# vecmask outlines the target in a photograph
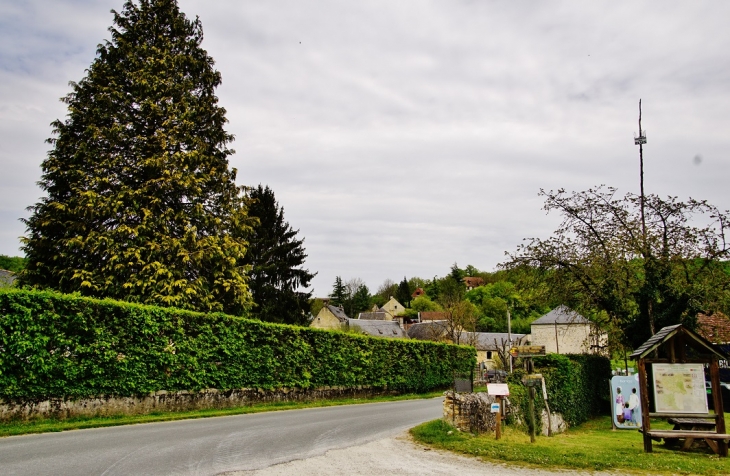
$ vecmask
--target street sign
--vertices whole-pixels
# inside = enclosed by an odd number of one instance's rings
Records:
[[[495,396],[509,396],[509,389],[507,384],[499,383],[491,383],[487,385],[487,394]]]
[[[512,357],[525,357],[542,356],[546,355],[545,346],[532,345],[534,346],[516,346],[509,350]]]
[[[492,403],[490,407],[491,411],[491,413],[498,413],[500,410],[500,403]]]

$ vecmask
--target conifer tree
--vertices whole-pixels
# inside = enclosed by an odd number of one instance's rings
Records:
[[[293,324],[305,324],[309,322],[311,292],[299,291],[299,288],[308,287],[314,275],[302,267],[307,256],[303,247],[303,239],[297,239],[298,230],[294,230],[284,219],[284,212],[277,202],[274,193],[270,188],[259,186],[250,190],[248,211],[250,218],[258,218],[258,223],[254,224],[249,235],[249,247],[244,262],[251,267],[249,284],[255,306],[252,310],[253,316],[265,321]]]
[[[71,84],[72,90],[63,100],[68,106],[67,119],[55,121],[51,150],[43,164],[40,185],[47,195],[31,208],[23,247],[29,262],[20,277],[22,284],[69,292],[206,311],[219,310],[239,314],[251,305],[245,275],[238,263],[245,252],[245,232],[248,225],[241,189],[235,185],[236,169],[229,169],[228,156],[234,152],[226,146],[233,138],[224,129],[225,113],[213,91],[222,82],[212,59],[201,46],[203,33],[200,21],[187,19],[174,0],[129,0],[114,17],[110,40],[98,46],[97,55],[80,82]]]
[[[334,284],[332,292],[329,297],[330,299],[330,304],[336,306],[345,306],[349,298],[349,296],[345,285],[344,285],[341,277],[337,276]]]

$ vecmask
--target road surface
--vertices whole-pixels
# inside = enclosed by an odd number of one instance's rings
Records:
[[[434,399],[352,405],[147,424],[0,438],[0,475],[105,475],[213,475],[226,472],[267,468],[273,465],[320,456],[330,450],[360,445],[400,434],[419,423],[441,417],[442,398]]]

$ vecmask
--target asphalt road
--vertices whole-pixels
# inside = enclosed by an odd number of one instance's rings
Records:
[[[261,469],[276,464],[320,455],[331,449],[350,447],[395,435],[422,422],[441,417],[442,401],[435,399],[366,404],[286,411],[127,426],[0,438],[0,475],[7,475],[213,475],[228,471]]]

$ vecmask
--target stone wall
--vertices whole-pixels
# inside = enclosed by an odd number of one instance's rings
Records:
[[[496,428],[496,414],[492,413],[490,409],[492,403],[496,402],[495,397],[482,392],[460,394],[446,391],[443,406],[443,420],[460,430],[473,433],[493,432]]]
[[[314,389],[282,388],[272,390],[249,388],[221,391],[214,389],[207,389],[196,392],[181,391],[177,392],[158,391],[145,396],[135,397],[124,397],[102,396],[93,398],[74,400],[49,400],[36,403],[10,404],[0,401],[0,421],[41,417],[46,418],[50,417],[62,419],[78,416],[99,416],[144,414],[160,411],[181,411],[229,408],[248,405],[259,402],[303,401],[344,398],[363,398],[381,395],[394,395],[398,393],[384,388],[365,386],[355,387],[323,387]]]

